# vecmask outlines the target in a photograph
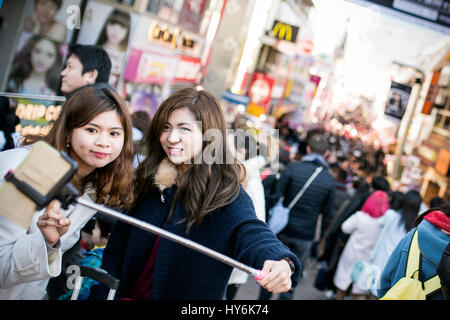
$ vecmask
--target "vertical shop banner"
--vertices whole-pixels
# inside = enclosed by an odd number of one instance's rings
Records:
[[[255,72],[253,75],[248,89],[248,95],[251,99],[251,102],[261,106],[268,107],[270,103],[272,90],[276,80],[264,74]]]
[[[424,114],[430,114],[438,91],[438,84],[440,75],[440,71],[434,71],[431,82],[429,88],[427,92],[426,98],[421,112]]]
[[[310,77],[310,82],[314,84],[314,89],[312,93],[312,97],[310,98],[314,98],[316,94],[317,90],[318,87],[321,80],[321,78],[320,76],[312,75]]]
[[[406,110],[406,109],[411,91],[411,87],[407,85],[399,83],[392,81],[390,89],[387,103],[386,108],[384,113],[399,119],[403,119],[402,118]]]
[[[203,15],[209,4],[209,0],[185,0],[182,9],[180,13],[179,18],[178,24],[182,27],[190,31],[198,33],[199,32],[201,23],[203,18]]]
[[[76,42],[83,45],[98,45],[106,50],[111,60],[112,67],[109,82],[113,86],[118,87],[121,74],[125,66],[127,53],[134,31],[137,18],[136,14],[131,12],[116,8],[114,6],[91,0],[87,4],[82,21],[82,26]]]

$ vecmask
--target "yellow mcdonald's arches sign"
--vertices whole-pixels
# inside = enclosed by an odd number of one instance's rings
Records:
[[[293,42],[295,43],[299,29],[299,27],[291,25],[288,24],[277,20],[275,20],[272,29],[272,36],[279,39],[288,41]]]

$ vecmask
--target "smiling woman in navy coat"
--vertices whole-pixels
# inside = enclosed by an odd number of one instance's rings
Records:
[[[163,102],[154,117],[145,139],[149,154],[137,170],[134,192],[137,200],[130,214],[137,218],[194,241],[233,258],[243,263],[265,272],[266,276],[257,282],[264,288],[275,293],[285,292],[295,287],[300,276],[301,266],[296,256],[274,236],[266,224],[257,219],[251,199],[240,185],[246,170],[233,159],[227,159],[226,128],[223,112],[213,96],[204,91],[187,88],[176,92]],[[222,299],[231,273],[232,267],[191,249],[118,221],[104,252],[102,268],[121,280],[116,297],[128,299]],[[100,285],[93,289],[92,298],[106,298],[107,288]]]

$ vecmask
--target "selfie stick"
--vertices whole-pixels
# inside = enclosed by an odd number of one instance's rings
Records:
[[[231,266],[239,269],[253,276],[257,280],[264,279],[265,273],[259,270],[250,267],[242,263],[209,248],[190,240],[177,235],[155,226],[112,209],[78,197],[75,201],[79,204],[98,211],[109,216],[120,220],[134,226],[175,242],[209,256]]]
[[[195,242],[172,233],[160,228],[107,207],[78,197],[78,191],[68,182],[64,188],[59,187],[53,189],[66,190],[62,196],[51,192],[52,197],[46,197],[42,195],[27,183],[16,178],[11,170],[5,176],[6,180],[12,183],[24,194],[37,204],[39,208],[43,208],[53,199],[57,199],[61,201],[63,207],[68,207],[68,204],[75,202],[79,204],[134,226],[162,237],[175,242],[218,260],[228,265],[239,269],[251,275],[257,280],[262,280],[266,274],[263,271],[255,269],[244,264],[218,252],[204,246]]]

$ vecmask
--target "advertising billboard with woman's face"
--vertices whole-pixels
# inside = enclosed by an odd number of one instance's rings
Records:
[[[66,22],[72,19],[72,11],[67,9],[72,7],[79,8],[80,0],[36,0],[30,1],[26,9],[25,18],[22,25],[21,30],[16,46],[7,86],[7,91],[21,93],[48,95],[56,95],[59,90],[60,73],[62,69],[62,65],[67,49],[67,43],[72,35],[73,28],[68,28],[67,25],[72,26]]]
[[[109,83],[117,88],[119,82],[120,76],[125,64],[126,52],[127,52],[137,18],[136,14],[122,9],[119,9],[107,4],[95,1],[89,1],[87,5],[83,16],[81,29],[77,39],[77,43],[85,45],[99,45],[107,51],[110,57],[112,65]]]
[[[68,44],[76,26],[73,22],[79,20],[80,4],[81,0],[35,0],[29,1],[25,7],[24,18],[16,44],[6,87],[6,92],[17,93],[20,97],[10,99],[10,103],[21,122],[14,129],[21,134],[44,134],[48,131],[50,122],[56,119],[61,108],[61,102],[52,97],[60,94],[60,75],[67,52]],[[38,98],[29,96],[25,98],[23,94],[43,96]]]

